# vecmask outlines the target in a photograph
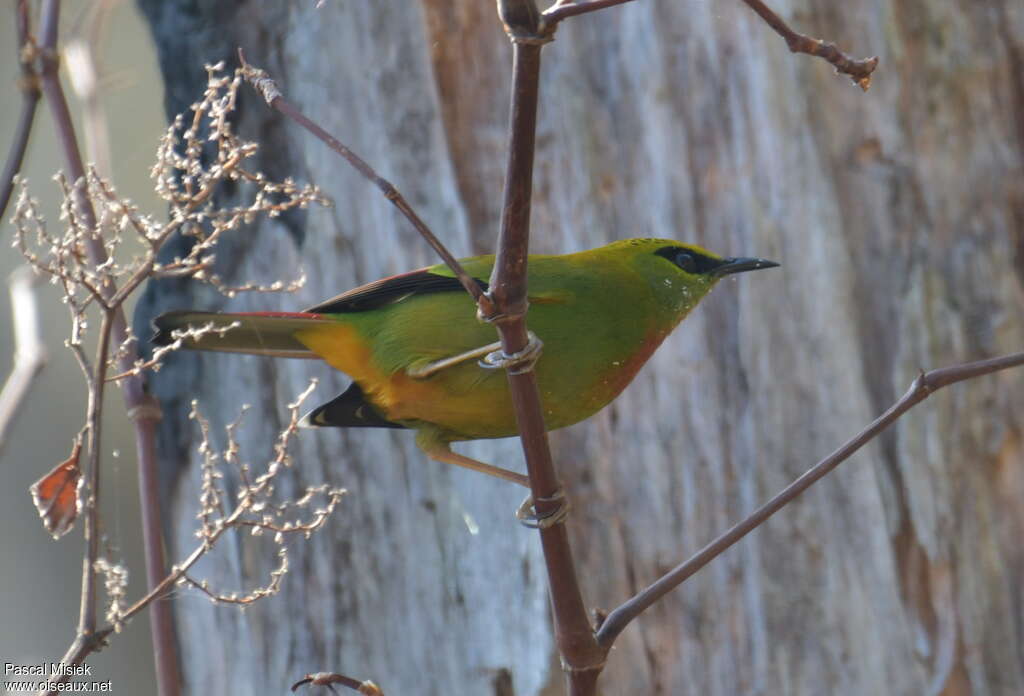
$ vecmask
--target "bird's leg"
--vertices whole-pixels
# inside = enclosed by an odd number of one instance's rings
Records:
[[[494,351],[500,349],[502,343],[498,342],[490,344],[453,356],[439,360],[430,362],[420,366],[413,368],[407,370],[407,374],[414,379],[424,379],[433,375],[442,370],[466,361],[481,358]]]
[[[449,442],[442,437],[439,431],[431,427],[426,427],[418,430],[416,440],[418,447],[433,460],[466,468],[519,484],[525,487],[530,487],[529,478],[525,475],[479,461],[451,451]],[[555,508],[542,514],[538,513],[533,496],[528,496],[514,514],[521,524],[532,529],[545,529],[564,522],[568,516],[570,507],[563,490],[560,486],[550,497],[537,499],[544,504],[558,504]]]
[[[466,468],[486,474],[527,487],[531,486],[528,479],[525,475],[479,461],[452,451],[449,443],[442,440],[432,430],[420,430],[417,434],[416,442],[420,449],[433,460]]]
[[[482,462],[447,449],[433,452],[428,452],[428,456],[437,461],[452,464],[490,475],[508,481],[513,482],[528,488],[530,485],[528,477],[522,474]]]
[[[456,355],[427,363],[423,365],[407,369],[406,374],[415,379],[425,379],[449,367],[474,359],[479,359],[479,366],[486,369],[508,369],[511,374],[519,374],[533,368],[541,353],[543,344],[533,332],[528,332],[528,342],[524,349],[512,355],[506,355],[502,350],[502,346],[500,341],[485,345]]]

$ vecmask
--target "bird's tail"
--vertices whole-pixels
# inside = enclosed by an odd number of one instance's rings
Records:
[[[294,336],[297,331],[321,326],[332,320],[319,314],[307,313],[226,313],[191,311],[173,311],[161,315],[154,320],[155,334],[151,340],[156,346],[168,345],[184,335],[182,347],[188,349],[266,355],[277,357],[312,358],[318,357]]]

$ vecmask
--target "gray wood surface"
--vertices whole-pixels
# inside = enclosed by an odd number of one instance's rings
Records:
[[[648,1],[568,22],[545,52],[533,215],[533,251],[567,252],[630,236],[662,236],[700,243],[717,252],[775,258],[784,268],[725,281],[665,344],[622,397],[589,422],[552,435],[555,454],[575,507],[570,526],[588,604],[608,608],[686,556],[851,436],[903,393],[919,369],[997,355],[1024,347],[1024,7],[1009,0],[986,3],[881,0],[777,2],[776,9],[797,27],[882,63],[867,95],[819,60],[790,55],[781,40],[738,2]],[[606,694],[1014,694],[1024,692],[1024,373],[1018,370],[941,392],[622,634],[601,683]],[[427,461],[403,431],[304,432],[282,493],[327,479],[352,491],[326,533],[293,547],[292,570],[280,595],[241,613],[184,593],[175,604],[190,693],[278,693],[307,671],[336,670],[377,681],[389,695],[562,693],[537,539],[511,519],[521,493],[508,485]],[[249,60],[272,71],[289,98],[393,181],[456,254],[492,251],[499,209],[511,51],[488,3],[474,0],[401,0],[247,3],[140,0],[160,46],[171,112],[198,96],[201,65],[245,48]],[[266,281],[306,270],[310,281],[297,296],[220,298],[178,282],[151,287],[137,320],[170,308],[295,309],[372,279],[435,261],[426,246],[373,188],[321,145],[250,98],[242,100],[242,131],[261,140],[264,171],[317,182],[335,200],[333,208],[245,229],[222,262],[240,280]],[[161,434],[174,557],[193,544],[198,482],[195,429],[184,417],[193,396],[216,424],[233,420],[242,402],[252,404],[243,432],[249,460],[264,458],[289,400],[315,374],[324,400],[345,386],[345,378],[313,362],[181,354],[153,382],[167,412]],[[244,587],[274,563],[257,538],[226,542],[203,569],[221,587]],[[519,445],[513,440],[462,445],[473,456],[519,468]]]

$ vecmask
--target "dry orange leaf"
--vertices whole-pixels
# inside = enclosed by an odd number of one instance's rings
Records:
[[[79,458],[82,447],[80,438],[76,438],[70,457],[29,487],[33,501],[46,529],[56,540],[72,529],[82,506],[80,494],[81,472],[79,465]]]

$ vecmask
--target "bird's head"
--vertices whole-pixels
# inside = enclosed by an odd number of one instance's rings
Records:
[[[754,270],[777,267],[778,263],[760,258],[740,257],[722,257],[695,245],[664,239],[633,239],[615,243],[631,259],[635,269],[649,282],[656,295],[669,310],[680,318],[697,304],[719,280],[728,275]]]

